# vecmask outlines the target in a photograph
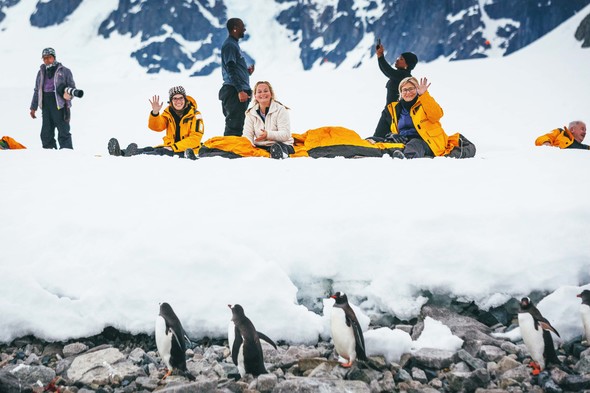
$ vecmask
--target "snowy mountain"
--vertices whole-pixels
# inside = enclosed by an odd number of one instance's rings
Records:
[[[590,3],[590,0],[545,0],[541,1],[481,0],[459,0],[450,2],[379,0],[266,0],[245,8],[236,8],[231,0],[122,0],[99,2],[85,8],[85,12],[99,12],[108,14],[92,33],[97,38],[126,37],[128,54],[148,73],[158,73],[162,70],[185,73],[192,76],[209,75],[219,66],[219,47],[227,35],[225,24],[228,17],[240,17],[248,24],[259,20],[259,11],[273,13],[272,21],[296,49],[302,68],[307,70],[324,65],[355,67],[370,60],[376,39],[380,39],[391,57],[408,50],[415,52],[422,61],[428,62],[441,57],[454,60],[504,56],[524,48],[553,29]],[[70,24],[80,15],[73,16],[84,0],[45,0],[37,2],[29,17],[28,24],[41,29]],[[2,22],[13,7],[29,0],[0,0],[0,38],[3,30]],[[582,30],[575,37],[583,42],[586,33]],[[267,40],[276,40],[276,34],[268,34]]]

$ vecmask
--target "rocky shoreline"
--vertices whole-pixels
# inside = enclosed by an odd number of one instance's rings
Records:
[[[248,375],[240,380],[237,367],[232,363],[226,339],[203,339],[195,342],[187,352],[187,368],[197,379],[192,382],[182,376],[174,374],[162,381],[165,371],[156,349],[154,337],[146,334],[132,335],[108,327],[98,336],[61,343],[49,343],[30,336],[19,338],[8,344],[0,344],[0,393],[23,392],[100,393],[163,392],[275,393],[300,392],[425,392],[475,392],[480,393],[511,392],[590,392],[590,348],[579,339],[564,343],[558,352],[561,365],[550,367],[537,376],[531,374],[529,353],[524,345],[496,338],[492,333],[501,333],[513,328],[515,309],[513,303],[487,312],[479,311],[474,305],[451,302],[447,304],[425,305],[418,320],[400,321],[385,315],[371,322],[370,329],[385,326],[409,331],[415,341],[420,336],[426,316],[436,319],[449,327],[454,334],[464,340],[463,347],[457,352],[425,348],[403,356],[398,363],[389,363],[383,356],[371,356],[367,362],[358,362],[350,369],[341,368],[335,359],[332,344],[320,341],[316,346],[289,345],[280,342],[278,349],[263,345],[268,373],[255,378]]]

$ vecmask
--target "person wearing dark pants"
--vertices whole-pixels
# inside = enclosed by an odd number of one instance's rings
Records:
[[[219,92],[219,98],[222,102],[222,108],[225,119],[225,125],[224,136],[241,136],[242,134],[245,118],[245,113],[248,107],[250,100],[249,96],[246,101],[241,102],[238,97],[238,91],[233,85],[223,85]]]
[[[58,110],[54,92],[43,92],[43,100],[45,108],[42,112],[42,120],[41,139],[43,148],[50,149],[57,149],[55,137],[55,130],[57,127],[58,133],[58,140],[60,148],[73,149],[68,115],[69,111],[69,108],[62,108]]]
[[[50,149],[57,149],[57,142],[59,142],[59,149],[73,149],[72,139],[70,131],[70,111],[72,96],[67,90],[76,88],[75,84],[71,71],[56,60],[54,48],[45,48],[42,52],[43,63],[38,72],[32,100],[30,108],[30,115],[34,120],[36,117],[36,109],[42,108],[42,120],[41,139],[43,148]],[[58,138],[56,143],[55,136],[55,131],[56,127],[58,131]]]
[[[245,112],[248,106],[252,92],[250,87],[249,76],[254,72],[254,65],[248,67],[245,60],[238,43],[239,39],[243,38],[246,30],[243,21],[237,18],[232,18],[227,21],[228,37],[224,42],[221,49],[221,54],[223,85],[219,92],[219,98],[222,103],[222,110],[225,117],[225,125],[224,136],[242,136],[245,117]]]
[[[411,76],[411,72],[417,64],[418,60],[417,56],[411,52],[404,52],[397,58],[394,64],[395,69],[389,65],[384,56],[384,47],[379,43],[376,48],[376,52],[378,60],[379,67],[383,74],[389,78],[386,85],[387,91],[386,104],[382,112],[373,136],[378,137],[384,137],[391,132],[390,128],[392,121],[391,115],[387,107],[390,103],[399,101],[399,94],[398,90],[399,84],[403,79]]]

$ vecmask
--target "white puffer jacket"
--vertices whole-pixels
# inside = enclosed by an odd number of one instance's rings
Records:
[[[291,136],[290,121],[288,110],[285,106],[273,100],[268,110],[265,121],[263,120],[257,112],[260,104],[256,104],[251,108],[247,110],[243,132],[243,136],[247,138],[255,146],[270,146],[277,142],[281,142],[289,145],[293,145],[294,141]],[[267,131],[267,140],[258,142],[254,140],[261,135],[261,130]]]

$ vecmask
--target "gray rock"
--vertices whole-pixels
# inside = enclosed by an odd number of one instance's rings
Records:
[[[40,363],[40,359],[38,355],[34,353],[31,353],[27,358],[24,363],[27,365],[39,365]]]
[[[334,393],[340,393],[344,392],[351,393],[370,393],[371,391],[369,385],[360,381],[351,381],[324,379],[299,377],[295,377],[281,382],[273,389],[273,393],[307,393],[311,392]]]
[[[21,386],[22,387],[21,383],[18,378],[7,370],[0,370],[0,392],[7,393],[18,393],[22,392]]]
[[[461,362],[455,363],[450,367],[451,371],[468,373],[471,372],[471,369],[468,364],[462,361]]]
[[[68,357],[77,355],[88,350],[89,348],[88,346],[82,343],[77,342],[75,343],[69,344],[63,347],[63,353],[64,357]]]
[[[428,383],[428,379],[425,372],[421,369],[416,367],[413,367],[411,371],[412,379],[417,381],[423,384]]]
[[[443,382],[438,378],[434,378],[427,384],[433,388],[438,390],[443,388]]]
[[[141,363],[143,361],[144,357],[146,354],[144,350],[140,348],[136,348],[128,355],[128,359],[137,364]]]
[[[498,347],[490,345],[481,345],[480,349],[478,354],[480,358],[487,362],[493,361],[495,362],[501,360],[507,353]]]
[[[519,367],[522,364],[507,356],[505,356],[497,362],[497,373],[502,374],[509,370]]]
[[[144,371],[130,361],[126,360],[124,355],[118,349],[112,348],[107,348],[94,352],[90,352],[79,356],[75,358],[67,372],[68,379],[76,383],[104,385],[111,383],[117,384],[126,379],[132,379],[138,376],[144,375]]]
[[[563,391],[556,382],[551,379],[548,379],[543,385],[542,387],[544,392],[547,393],[562,393]]]
[[[394,380],[397,382],[404,382],[411,381],[412,379],[411,375],[404,369],[399,369],[396,373],[394,377]]]
[[[501,349],[505,351],[509,354],[513,354],[518,355],[523,351],[517,345],[511,342],[508,341],[504,342],[500,345]]]
[[[63,348],[60,344],[54,343],[50,343],[45,346],[41,356],[53,356],[58,355],[62,357],[63,357],[63,353],[62,348]]]
[[[507,379],[514,380],[520,382],[526,381],[530,379],[530,372],[529,368],[523,365],[518,366],[518,367],[508,370],[501,375],[501,380],[509,380]],[[510,386],[512,385],[507,385]]]
[[[575,371],[579,374],[586,374],[590,373],[590,356],[584,356],[577,362],[574,368]]]
[[[158,393],[193,393],[197,392],[202,393],[214,393],[216,389],[217,385],[217,381],[203,378],[197,378],[197,380],[193,382],[187,382],[170,384],[166,385],[165,389],[158,390]]]
[[[481,369],[474,370],[469,376],[465,382],[464,388],[466,392],[473,392],[479,388],[483,388],[487,387],[491,380],[490,375],[486,369],[480,368]]]
[[[213,345],[205,349],[203,356],[204,359],[211,362],[215,361],[219,362],[222,361],[225,357],[227,348],[223,346]]]
[[[453,392],[458,392],[462,390],[465,382],[470,375],[470,372],[455,371],[451,371],[445,374],[448,382],[449,391]]]
[[[462,349],[457,352],[457,357],[466,363],[470,368],[474,370],[474,369],[485,368],[486,364],[483,360],[477,358],[472,356],[468,352],[463,349]]]
[[[509,378],[502,378],[500,381],[500,388],[504,391],[511,387],[516,386],[516,387],[520,385],[519,381]]]
[[[564,380],[569,374],[562,370],[557,368],[552,368],[550,372],[551,379],[557,383],[559,385],[561,385]]]
[[[48,367],[42,366],[31,366],[23,364],[18,365],[6,367],[7,370],[19,379],[22,384],[26,386],[30,386],[38,381],[40,381],[44,385],[48,384],[56,375],[54,370]]]
[[[409,386],[407,390],[408,393],[440,393],[435,389],[429,386],[420,384],[418,381],[413,381],[409,383]]]
[[[345,379],[350,380],[355,380],[365,382],[368,386],[372,380],[377,380],[381,378],[381,373],[375,370],[368,368],[361,368],[353,366],[347,374],[345,375]]]
[[[590,389],[590,375],[568,375],[562,382],[560,385],[563,389],[570,391],[580,391]]]
[[[327,361],[321,363],[308,373],[307,376],[311,378],[318,378],[339,379],[343,379],[345,372],[338,373],[338,372],[334,372],[335,367],[337,371],[340,371],[337,366],[330,362],[329,364]]]
[[[382,371],[388,368],[388,363],[384,356],[378,355],[374,356],[368,357],[367,363],[369,367]]]
[[[449,367],[454,361],[455,357],[455,353],[450,351],[438,349],[426,348],[422,348],[413,354],[414,359],[418,364],[428,368],[437,369],[441,369]]]
[[[413,326],[411,325],[406,325],[400,324],[395,326],[395,329],[401,330],[409,334],[413,333],[412,332]]]
[[[262,393],[270,393],[274,389],[277,384],[278,380],[276,375],[272,374],[261,374],[250,386],[252,387],[253,383],[255,389]]]
[[[506,393],[506,390],[502,389],[487,389],[479,388],[477,389],[476,389],[475,393]]]
[[[380,382],[381,391],[384,392],[393,392],[395,389],[395,383],[392,372],[387,370],[385,371],[384,371],[382,380]]]
[[[303,373],[309,370],[314,370],[320,365],[325,363],[329,363],[332,367],[338,365],[338,361],[330,361],[325,358],[319,357],[315,357],[313,358],[302,358],[297,361],[298,366],[302,373]]]
[[[137,378],[136,378],[135,382],[138,387],[147,389],[148,390],[153,390],[157,388],[158,386],[159,379],[155,378],[145,377],[141,376]]]

